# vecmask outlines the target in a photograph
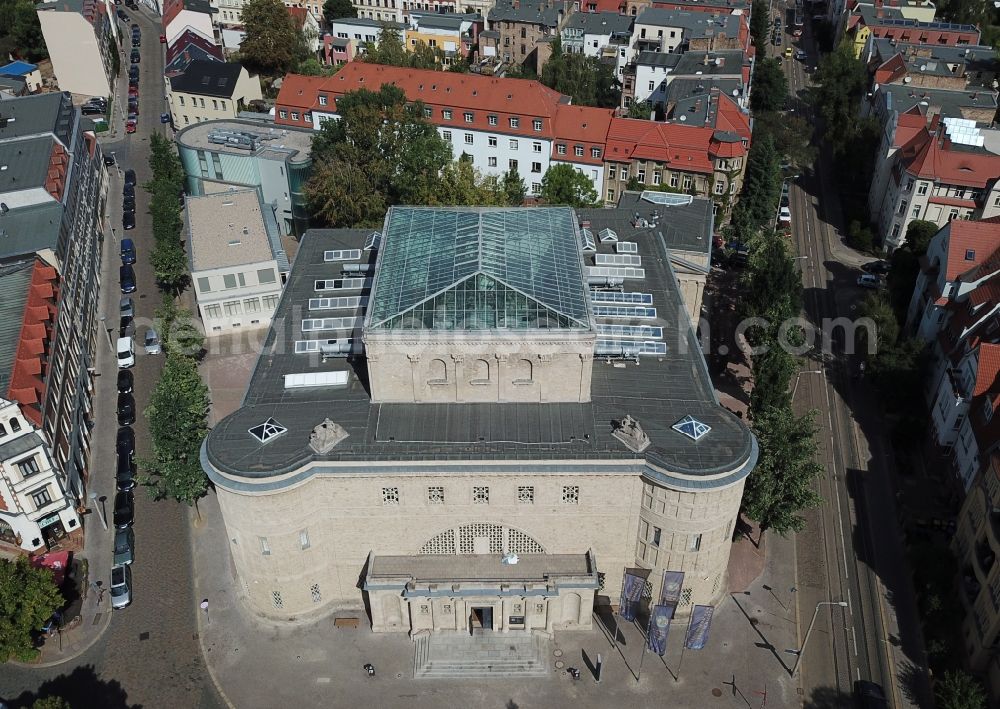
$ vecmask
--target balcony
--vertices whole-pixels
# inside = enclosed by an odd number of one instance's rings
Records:
[[[996,555],[987,540],[984,538],[977,543],[975,550],[975,559],[983,578],[987,578],[996,560]]]

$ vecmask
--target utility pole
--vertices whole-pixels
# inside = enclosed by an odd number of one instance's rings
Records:
[[[820,607],[825,605],[830,606],[838,606],[844,608],[848,607],[847,601],[819,601],[816,605],[812,618],[805,634],[801,648],[797,652],[796,660],[790,672],[790,676],[794,677],[802,658],[805,649],[817,618]]]

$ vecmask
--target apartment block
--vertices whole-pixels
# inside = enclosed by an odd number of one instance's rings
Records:
[[[253,100],[262,100],[259,77],[249,74],[243,66],[234,62],[219,62],[212,60],[196,60],[189,63],[184,72],[165,79],[168,84],[168,100],[173,118],[174,125],[180,127],[205,121],[235,118]]]
[[[108,96],[114,77],[112,57],[121,41],[118,35],[118,27],[111,13],[113,6],[97,0],[67,0],[59,3],[39,4],[37,14],[56,80],[60,89],[79,97]]]

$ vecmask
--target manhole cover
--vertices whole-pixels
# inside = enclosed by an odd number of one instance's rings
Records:
[[[560,660],[557,660],[554,664],[556,668],[561,670],[564,666],[564,662]]]
[[[143,632],[139,634],[139,640],[142,641],[148,640],[150,636],[150,632]]]
[[[555,649],[552,654],[556,657],[562,657],[564,652],[560,649]]]
[[[713,688],[712,691],[712,695],[717,698],[722,696],[722,693],[721,689],[717,688]]]

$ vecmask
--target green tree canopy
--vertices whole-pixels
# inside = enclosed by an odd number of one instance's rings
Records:
[[[913,220],[907,226],[905,237],[905,244],[908,249],[917,256],[923,256],[926,252],[931,239],[940,231],[940,227],[934,222],[923,220]]]
[[[771,27],[769,12],[769,3],[765,0],[753,0],[751,7],[751,13],[750,30],[754,45],[758,48],[758,56],[763,56],[764,50],[767,46]]]
[[[830,53],[821,58],[814,79],[813,96],[815,104],[824,120],[825,126],[824,136],[837,154],[849,151],[854,133],[859,101],[866,88],[868,76],[865,64],[854,56],[853,46],[850,40],[845,39]]]
[[[57,696],[51,696],[38,699],[31,705],[31,709],[73,709],[67,700]]]
[[[987,696],[981,684],[974,678],[965,672],[958,669],[958,671],[946,671],[941,679],[936,683],[935,692],[936,706],[940,709],[985,709],[987,705]]]
[[[365,51],[361,58],[365,62],[392,66],[422,69],[440,69],[444,54],[440,49],[431,47],[419,39],[413,47],[412,51],[408,51],[399,30],[388,25],[383,25],[379,33],[377,42],[365,44]]]
[[[0,57],[5,58],[11,56],[36,62],[48,57],[47,49],[41,29],[35,5],[31,0],[0,0]]]
[[[615,76],[613,65],[602,63],[595,57],[588,57],[580,53],[567,53],[562,51],[560,41],[556,40],[553,44],[552,55],[543,67],[540,80],[545,85],[563,94],[571,96],[575,105],[615,108],[619,105],[621,94],[621,87]]]
[[[546,203],[554,205],[567,205],[575,207],[581,207],[592,206],[596,203],[598,196],[592,182],[587,176],[570,165],[565,163],[560,163],[549,167],[542,179],[540,196]]]
[[[803,529],[804,519],[798,514],[801,510],[817,506],[822,501],[813,489],[813,481],[822,474],[823,468],[815,459],[816,445],[814,439],[816,429],[813,412],[801,417],[796,417],[789,407],[777,407],[756,412],[752,427],[758,439],[760,454],[757,465],[747,478],[742,505],[745,513],[759,524],[761,532],[772,529],[782,535]]]
[[[512,169],[508,169],[503,175],[501,186],[505,193],[507,202],[511,206],[520,206],[523,204],[527,191],[525,183],[516,170]]]
[[[355,18],[357,14],[355,7],[349,0],[326,0],[323,5],[323,15],[326,22],[329,23],[336,19],[347,18]]]
[[[34,646],[32,633],[40,629],[63,604],[64,600],[55,584],[51,570],[32,567],[25,556],[14,560],[0,559],[0,658],[4,663],[11,658],[26,662],[37,656],[38,652]]]
[[[652,105],[647,101],[633,101],[629,106],[625,117],[633,119],[646,120],[650,120],[654,110]]]
[[[773,57],[760,60],[755,70],[751,94],[751,107],[756,111],[777,111],[783,109],[788,97],[788,83],[781,64],[781,60]]]
[[[151,194],[149,212],[152,218],[152,230],[155,242],[150,252],[150,257],[156,279],[161,289],[171,293],[179,292],[188,282],[189,276],[186,254],[180,235],[183,225],[180,199],[183,194],[184,172],[173,143],[159,134],[153,134],[150,144],[150,163],[154,178],[143,186]]]
[[[860,330],[859,339],[860,353],[870,360],[876,360],[882,353],[895,347],[900,334],[900,329],[895,312],[888,297],[882,293],[872,293],[864,299],[860,311],[862,316],[870,319],[873,325],[871,331],[864,329]]]
[[[755,115],[754,134],[756,139],[765,133],[769,135],[779,156],[784,156],[792,163],[799,166],[808,166],[816,160],[817,151],[811,140],[813,127],[803,116],[775,111],[757,111]]]
[[[242,62],[249,70],[270,76],[283,75],[308,57],[309,51],[303,35],[296,27],[284,4],[279,0],[248,0],[241,10],[241,20],[246,34],[241,42],[239,55]]]

